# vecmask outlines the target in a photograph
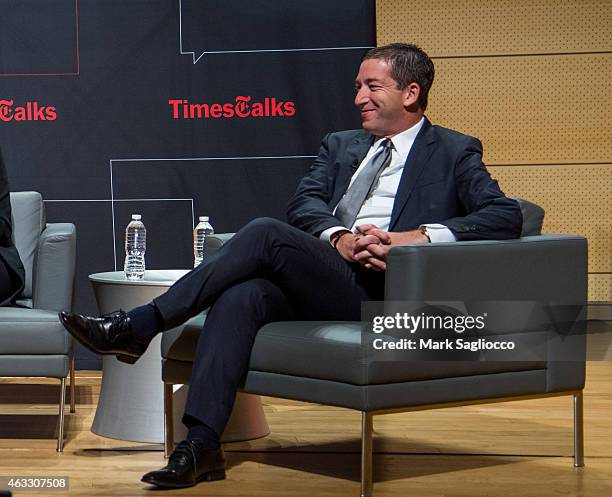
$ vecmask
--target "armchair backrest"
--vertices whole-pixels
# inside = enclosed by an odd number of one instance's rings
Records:
[[[46,221],[42,197],[40,193],[32,191],[25,191],[23,192],[10,192],[10,198],[12,215],[13,231],[13,240],[25,268],[25,286],[21,296],[24,298],[32,298],[32,285],[35,254],[36,254],[40,236],[46,224]]]
[[[521,237],[530,236],[536,236],[541,234],[542,226],[545,213],[544,209],[536,204],[520,198],[514,198],[519,204],[523,219],[523,223]]]

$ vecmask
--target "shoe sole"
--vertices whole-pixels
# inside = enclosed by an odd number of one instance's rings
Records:
[[[115,355],[118,360],[124,363],[130,364],[134,364],[141,356],[134,356],[122,354],[117,354],[102,352],[98,350],[94,347],[83,340],[79,337],[75,330],[72,330],[69,324],[65,321],[63,316],[59,314],[60,321],[66,330],[76,341],[89,350],[97,354],[102,355]]]
[[[196,485],[201,482],[204,482],[224,480],[226,476],[224,468],[223,470],[217,470],[205,473],[193,482],[186,483],[172,482],[164,482],[153,479],[146,479],[142,478],[141,481],[149,484],[164,488],[185,488],[192,487]]]

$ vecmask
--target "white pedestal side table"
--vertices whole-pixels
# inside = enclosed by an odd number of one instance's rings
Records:
[[[113,356],[103,356],[103,374],[99,401],[91,430],[98,435],[123,440],[152,443],[164,443],[163,383],[161,377],[161,335],[156,335],[145,354],[133,365],[122,363]],[[100,313],[105,314],[120,309],[128,310],[147,303],[164,292],[188,270],[147,270],[143,280],[127,280],[122,270],[88,275],[92,284]],[[232,414],[222,438],[223,442],[243,441],[263,437],[270,433],[259,396],[242,393],[238,393]],[[180,422],[186,398],[187,384],[177,391],[175,386],[174,413],[176,442],[182,440],[187,431]]]

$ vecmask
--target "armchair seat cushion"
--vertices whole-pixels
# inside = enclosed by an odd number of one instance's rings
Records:
[[[363,344],[360,322],[328,322],[288,321],[270,323],[261,328],[257,334],[250,358],[249,371],[254,371],[315,379],[362,386],[480,375],[521,371],[541,370],[546,368],[545,362],[502,362],[496,361],[476,362],[466,357],[464,362],[454,361],[420,361],[416,362],[379,360],[373,355],[370,344]],[[180,327],[165,333],[162,340],[162,356],[166,359],[189,364],[193,359],[193,354],[205,317],[200,315]]]
[[[404,356],[400,354],[397,361],[386,360],[388,354],[376,355],[370,341],[373,336],[369,333],[362,333],[360,322],[323,322],[287,321],[270,323],[259,330],[251,355],[249,370],[324,380],[363,386],[468,376],[506,372],[546,369],[545,362],[526,362],[474,361],[474,357],[465,357],[463,361],[403,360]]]
[[[57,312],[37,309],[29,309],[13,307],[0,307],[0,350],[2,355],[43,355],[68,354],[71,347],[71,340],[58,319]]]

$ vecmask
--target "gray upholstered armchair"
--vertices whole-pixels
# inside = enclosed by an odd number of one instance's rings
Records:
[[[553,328],[543,344],[544,353],[524,361],[458,361],[386,362],[376,358],[363,340],[362,323],[314,322],[275,322],[262,327],[256,338],[243,388],[244,392],[337,406],[362,411],[361,496],[372,495],[372,436],[373,416],[378,414],[570,394],[574,397],[575,441],[574,465],[583,466],[582,395],[585,379],[585,336],[580,330],[587,289],[587,244],[585,238],[568,235],[540,235],[544,211],[536,205],[520,200],[524,220],[522,238],[516,240],[463,242],[415,245],[394,248],[389,254],[385,285],[385,301],[429,302],[434,301],[531,301],[577,309],[572,339],[563,336],[563,330]],[[163,369],[162,376],[165,383],[166,412],[172,413],[172,384],[189,382],[191,359],[202,318],[163,335],[162,344]],[[167,452],[173,442],[171,423],[167,423]],[[520,332],[530,333],[535,330],[527,320],[519,319],[526,325]],[[228,237],[218,234],[217,245]]]
[[[76,235],[75,225],[68,223],[46,223],[42,196],[36,192],[15,192],[10,194],[13,222],[14,241],[25,268],[26,281],[24,290],[18,301],[19,307],[0,307],[0,377],[50,377],[59,379],[61,383],[59,405],[57,451],[63,451],[63,437],[66,379],[70,372],[70,391],[71,413],[75,410],[74,360],[72,353],[72,340],[59,321],[57,311],[71,310],[74,277],[75,273]]]

